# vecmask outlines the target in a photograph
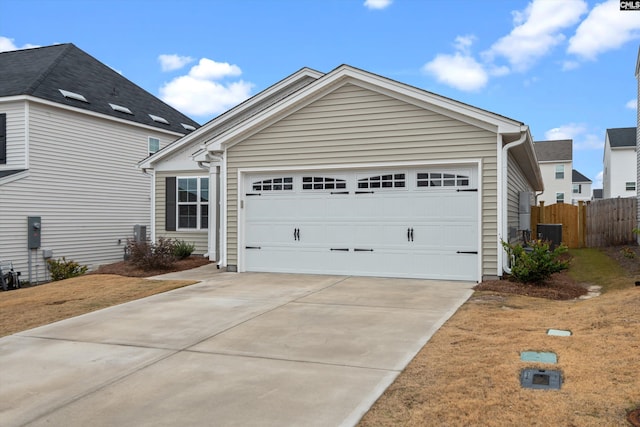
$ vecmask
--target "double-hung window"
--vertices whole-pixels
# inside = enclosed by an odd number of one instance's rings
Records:
[[[556,165],[555,170],[555,179],[564,179],[564,165]]]
[[[634,181],[630,182],[626,182],[625,185],[625,190],[628,191],[635,191],[636,189],[636,182],[632,182]]]
[[[209,205],[209,177],[184,177],[182,178],[177,178],[177,205],[178,229],[208,229]]]

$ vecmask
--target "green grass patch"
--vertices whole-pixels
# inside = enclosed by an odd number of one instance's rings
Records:
[[[631,287],[633,283],[623,268],[619,266],[617,262],[601,250],[594,248],[586,248],[582,249],[570,249],[569,252],[572,258],[569,270],[569,275],[578,282],[601,286],[603,292]]]

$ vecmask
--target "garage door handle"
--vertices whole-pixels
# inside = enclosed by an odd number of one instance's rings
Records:
[[[333,195],[338,194],[349,194],[349,191],[336,191],[334,192],[329,193]]]
[[[330,251],[343,251],[347,252],[350,250],[347,248],[331,248]]]
[[[355,191],[355,194],[374,194],[374,191]]]
[[[355,247],[354,252],[361,252],[365,251],[372,252],[375,250],[371,249],[366,249],[356,248]]]
[[[293,232],[294,238],[294,240],[299,241],[300,239],[300,233],[299,228],[294,228],[294,234]]]
[[[458,251],[455,253],[460,254],[478,254],[478,252],[476,251]]]
[[[478,192],[478,189],[458,189],[455,191],[460,192]]]
[[[411,242],[414,240],[413,235],[413,228],[408,228],[407,231],[407,240]]]
[[[261,247],[257,246],[246,246],[245,249],[261,249]]]

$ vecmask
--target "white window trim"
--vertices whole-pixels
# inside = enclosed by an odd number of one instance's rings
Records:
[[[199,232],[208,230],[209,223],[204,229],[201,224],[202,216],[201,206],[205,205],[209,206],[208,217],[211,215],[210,203],[211,193],[209,195],[209,199],[206,203],[201,201],[202,179],[210,179],[210,176],[176,176],[176,231],[185,232]],[[182,179],[197,179],[197,198],[196,202],[179,202],[179,181]],[[195,228],[180,227],[180,205],[197,205],[197,219]],[[208,188],[209,192],[210,193],[210,189]]]

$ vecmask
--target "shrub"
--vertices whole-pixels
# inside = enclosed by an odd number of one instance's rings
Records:
[[[130,240],[127,241],[127,250],[129,257],[128,261],[144,270],[167,269],[171,267],[176,262],[175,249],[175,244],[172,239],[160,237],[156,243],[146,241],[138,242]]]
[[[174,244],[174,255],[179,259],[183,259],[189,257],[195,250],[195,245],[191,243],[188,243],[183,240],[177,240]]]
[[[88,268],[87,266],[82,266],[78,263],[71,260],[67,261],[64,256],[63,258],[57,260],[51,259],[47,260],[48,267],[50,272],[52,281],[57,281],[79,276],[87,272]]]
[[[567,252],[568,248],[563,245],[559,245],[552,252],[550,249],[550,242],[541,240],[532,240],[527,251],[520,244],[513,245],[506,242],[502,242],[503,247],[508,254],[511,260],[511,268],[512,278],[518,282],[527,283],[541,284],[554,273],[567,269],[570,262],[560,260],[561,255]]]
[[[631,259],[635,258],[636,255],[634,250],[632,248],[628,247],[625,247],[621,249],[620,252],[624,257]]]

